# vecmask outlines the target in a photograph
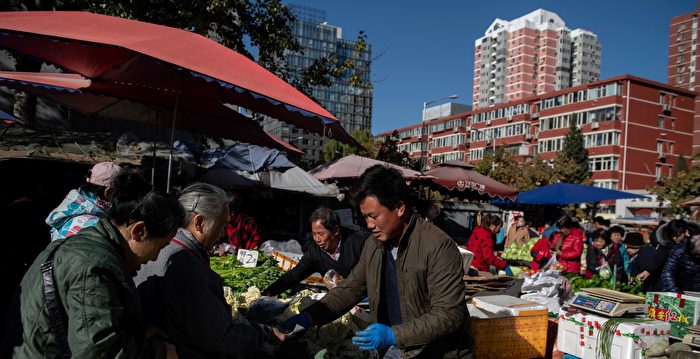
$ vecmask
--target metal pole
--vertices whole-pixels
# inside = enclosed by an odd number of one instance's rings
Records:
[[[421,145],[421,170],[424,171],[427,169],[427,153],[428,143],[427,126],[425,116],[428,101],[424,101],[423,104],[422,118]]]
[[[168,162],[167,178],[166,187],[166,193],[170,193],[171,179],[172,160],[173,156],[174,135],[175,127],[177,112],[179,104],[180,90],[182,86],[182,80],[180,83],[180,88],[176,94],[175,105],[173,112],[173,117],[171,130],[170,145],[170,150]]]

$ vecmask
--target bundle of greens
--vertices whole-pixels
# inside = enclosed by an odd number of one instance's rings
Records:
[[[565,273],[562,275],[568,279],[574,292],[578,291],[582,288],[603,288],[612,289],[612,279],[605,279],[598,275],[594,275],[591,279],[587,279],[577,274],[571,273]],[[638,295],[639,294],[644,294],[641,292],[642,282],[635,278],[634,283],[630,284],[621,282],[617,282],[616,287],[617,291]]]
[[[611,359],[613,358],[611,352],[613,346],[612,343],[619,325],[626,322],[640,323],[649,320],[645,318],[611,318],[602,325],[598,335],[598,339],[596,345],[596,358]]]
[[[285,273],[279,266],[277,262],[274,258],[263,253],[259,252],[258,262],[256,267],[241,267],[235,255],[229,255],[222,257],[211,257],[210,262],[210,266],[215,272],[221,276],[224,286],[230,287],[235,297],[245,292],[251,287],[266,288]]]

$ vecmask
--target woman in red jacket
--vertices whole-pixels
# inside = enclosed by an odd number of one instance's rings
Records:
[[[508,267],[506,261],[498,257],[494,253],[494,235],[499,232],[503,222],[499,216],[488,214],[484,214],[481,219],[481,225],[475,227],[469,240],[465,248],[474,254],[471,265],[480,271],[488,271],[490,265],[502,270]],[[506,272],[508,275],[509,268]]]
[[[561,231],[554,235],[553,241],[557,256],[557,260],[563,267],[563,271],[573,273],[580,274],[581,270],[581,264],[580,260],[583,250],[583,245],[586,238],[583,229],[574,221],[569,216],[564,216],[558,221],[557,225]]]

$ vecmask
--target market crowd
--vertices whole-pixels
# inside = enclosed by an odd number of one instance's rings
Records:
[[[378,351],[381,356],[424,358],[472,358],[473,340],[464,294],[462,258],[455,243],[446,233],[414,213],[406,182],[397,170],[379,166],[370,167],[361,177],[355,200],[369,232],[352,233],[340,228],[338,215],[326,207],[316,209],[309,220],[314,244],[306,250],[298,266],[263,291],[271,296],[285,291],[313,271],[336,271],[337,284],[320,300],[296,316],[274,326],[235,321],[224,298],[222,280],[209,266],[210,256],[258,246],[260,240],[254,221],[237,211],[237,203],[224,190],[210,184],[193,183],[174,196],[154,188],[138,170],[122,168],[109,162],[94,165],[84,184],[69,192],[61,204],[47,216],[52,241],[29,266],[13,299],[0,354],[4,357],[105,357],[162,358],[193,357],[219,358],[267,356],[298,331],[332,322],[365,298],[369,301],[372,324],[355,334],[351,343],[361,350]]]
[[[694,222],[678,219],[660,222],[658,227],[649,234],[633,231],[627,232],[620,226],[609,227],[609,223],[601,217],[594,218],[591,230],[587,233],[578,222],[568,216],[563,216],[540,232],[531,230],[522,217],[516,217],[505,238],[505,248],[512,246],[522,246],[533,238],[537,239],[530,251],[531,261],[503,259],[496,252],[496,236],[504,223],[498,215],[486,214],[481,217],[481,223],[473,231],[465,248],[474,254],[472,265],[477,271],[492,272],[502,270],[507,274],[512,274],[511,266],[524,266],[536,269],[550,268],[559,269],[565,273],[582,274],[586,279],[598,275],[605,279],[615,276],[618,281],[640,284],[641,292],[660,291],[679,293],[700,291],[700,225]]]

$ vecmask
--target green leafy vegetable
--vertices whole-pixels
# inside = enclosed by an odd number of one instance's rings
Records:
[[[263,252],[259,252],[258,262],[256,267],[241,267],[239,262],[234,255],[229,255],[222,257],[211,257],[210,262],[210,266],[222,279],[224,285],[231,288],[235,296],[245,292],[252,286],[262,289],[266,288],[284,274],[284,272],[273,257],[265,255]]]

